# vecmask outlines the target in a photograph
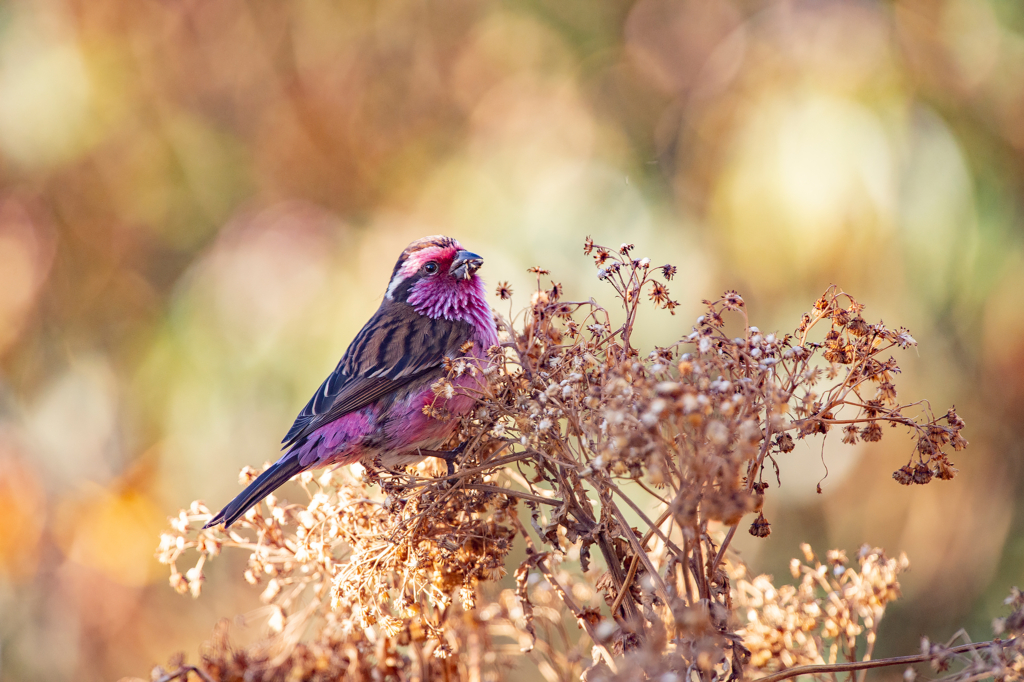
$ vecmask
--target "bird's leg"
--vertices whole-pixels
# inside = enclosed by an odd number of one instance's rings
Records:
[[[447,466],[447,476],[450,477],[455,474],[454,464],[457,456],[463,452],[467,445],[467,442],[463,442],[453,450],[433,450],[417,449],[418,454],[425,456],[436,457],[444,460]]]

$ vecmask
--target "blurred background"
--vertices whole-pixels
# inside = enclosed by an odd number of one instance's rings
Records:
[[[903,598],[884,622],[878,655],[913,652],[922,633],[943,640],[962,626],[984,640],[1010,586],[1024,582],[1024,308],[1024,7],[1016,0],[797,1],[739,0],[350,2],[11,0],[0,4],[0,678],[7,680],[105,680],[142,675],[180,649],[194,655],[218,619],[255,609],[259,592],[239,579],[244,557],[222,557],[209,568],[206,590],[197,602],[174,593],[152,555],[167,518],[196,498],[218,507],[238,491],[238,469],[277,458],[279,438],[379,301],[396,256],[411,239],[443,231],[484,256],[487,282],[511,281],[516,309],[528,302],[532,264],[549,268],[571,298],[612,299],[581,252],[584,236],[680,266],[672,292],[681,314],[647,310],[642,344],[666,343],[689,331],[702,300],[739,288],[761,330],[791,331],[815,297],[834,281],[859,298],[869,320],[908,326],[921,346],[902,355],[901,400],[929,398],[938,412],[954,403],[968,424],[958,479],[907,489],[890,478],[911,454],[912,443],[897,432],[864,447],[802,446],[782,465],[783,487],[769,490],[770,539],[738,543],[750,566],[785,580],[799,541],[854,551],[863,541],[910,555]]]

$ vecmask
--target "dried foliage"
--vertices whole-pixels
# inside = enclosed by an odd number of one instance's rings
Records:
[[[899,597],[898,574],[909,566],[906,555],[888,560],[880,549],[863,546],[857,558],[860,569],[851,568],[844,552],[830,551],[824,564],[817,560],[809,545],[803,543],[804,562],[793,558],[790,568],[793,578],[799,580],[798,584],[777,587],[764,575],[748,579],[743,566],[737,566],[731,575],[735,588],[735,604],[741,617],[745,615],[746,625],[738,631],[750,653],[750,666],[760,669],[785,669],[800,665],[833,664],[840,660],[857,660],[858,641],[864,632],[869,659],[876,642],[878,627],[888,602]]]
[[[396,472],[356,467],[300,476],[306,499],[290,503],[271,496],[230,530],[197,530],[211,515],[198,501],[174,519],[158,550],[177,591],[200,595],[205,562],[229,546],[250,554],[245,580],[262,587],[270,636],[262,646],[234,652],[222,631],[203,655],[203,669],[214,679],[505,679],[510,668],[533,665],[545,679],[740,679],[802,666],[843,665],[870,655],[887,602],[899,596],[898,574],[908,563],[865,547],[852,568],[842,552],[830,552],[823,564],[804,546],[804,560],[791,564],[798,585],[777,587],[765,576],[750,578],[742,565],[727,558],[727,548],[745,516],[754,514],[749,533],[764,538],[772,529],[761,508],[771,480],[781,476],[780,461],[798,439],[831,435],[849,443],[881,440],[886,425],[911,434],[908,463],[893,475],[902,484],[923,484],[957,474],[947,452],[964,448],[963,422],[953,409],[936,417],[926,401],[900,402],[894,380],[900,370],[891,353],[917,344],[908,331],[866,322],[860,302],[833,285],[801,319],[793,335],[764,333],[750,323],[743,298],[733,290],[710,302],[687,337],[642,355],[630,341],[638,311],[646,300],[675,314],[668,286],[677,268],[634,257],[630,243],[613,250],[587,241],[585,246],[622,308],[613,312],[593,301],[564,301],[560,284],[543,285],[547,272],[535,267],[538,285],[525,312],[498,320],[503,341],[486,369],[455,359],[450,373],[485,371],[491,388],[457,433],[465,448],[458,474],[445,480],[432,462]],[[1001,647],[1003,678],[1021,679],[1019,654]],[[187,551],[198,552],[199,562],[182,574],[177,567]],[[501,583],[515,545],[514,587]],[[1015,633],[1021,628],[1012,615],[1002,627]],[[507,301],[513,292],[502,283],[498,297]],[[454,390],[443,380],[433,387],[439,393]]]

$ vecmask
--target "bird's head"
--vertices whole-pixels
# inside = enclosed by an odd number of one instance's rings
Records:
[[[482,282],[476,273],[483,263],[483,258],[466,250],[453,238],[442,236],[431,236],[414,241],[404,250],[395,266],[386,296],[392,301],[408,303],[423,314],[451,319],[466,319],[467,306],[483,304],[486,308]]]

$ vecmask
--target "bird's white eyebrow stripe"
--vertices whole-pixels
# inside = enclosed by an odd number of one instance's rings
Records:
[[[412,273],[406,272],[408,264],[412,258],[413,254],[403,254],[404,257],[400,265],[396,270],[388,287],[386,294],[387,300],[393,300],[393,295],[396,290]]]
[[[409,275],[401,276],[401,269],[393,278],[386,292],[386,298],[389,300],[393,300],[393,296],[394,292],[400,284],[408,278]]]
[[[386,298],[394,301],[394,294],[398,287],[416,271],[422,264],[424,260],[443,254],[445,250],[454,246],[458,248],[458,243],[453,240],[446,239],[440,243],[431,243],[406,255],[404,260],[393,276],[386,293]]]
[[[389,300],[393,300],[393,294],[401,284],[413,274],[418,267],[414,260],[414,255],[423,252],[420,250],[408,255],[402,264],[395,273],[385,295]],[[415,263],[414,267],[410,268],[410,263]]]

